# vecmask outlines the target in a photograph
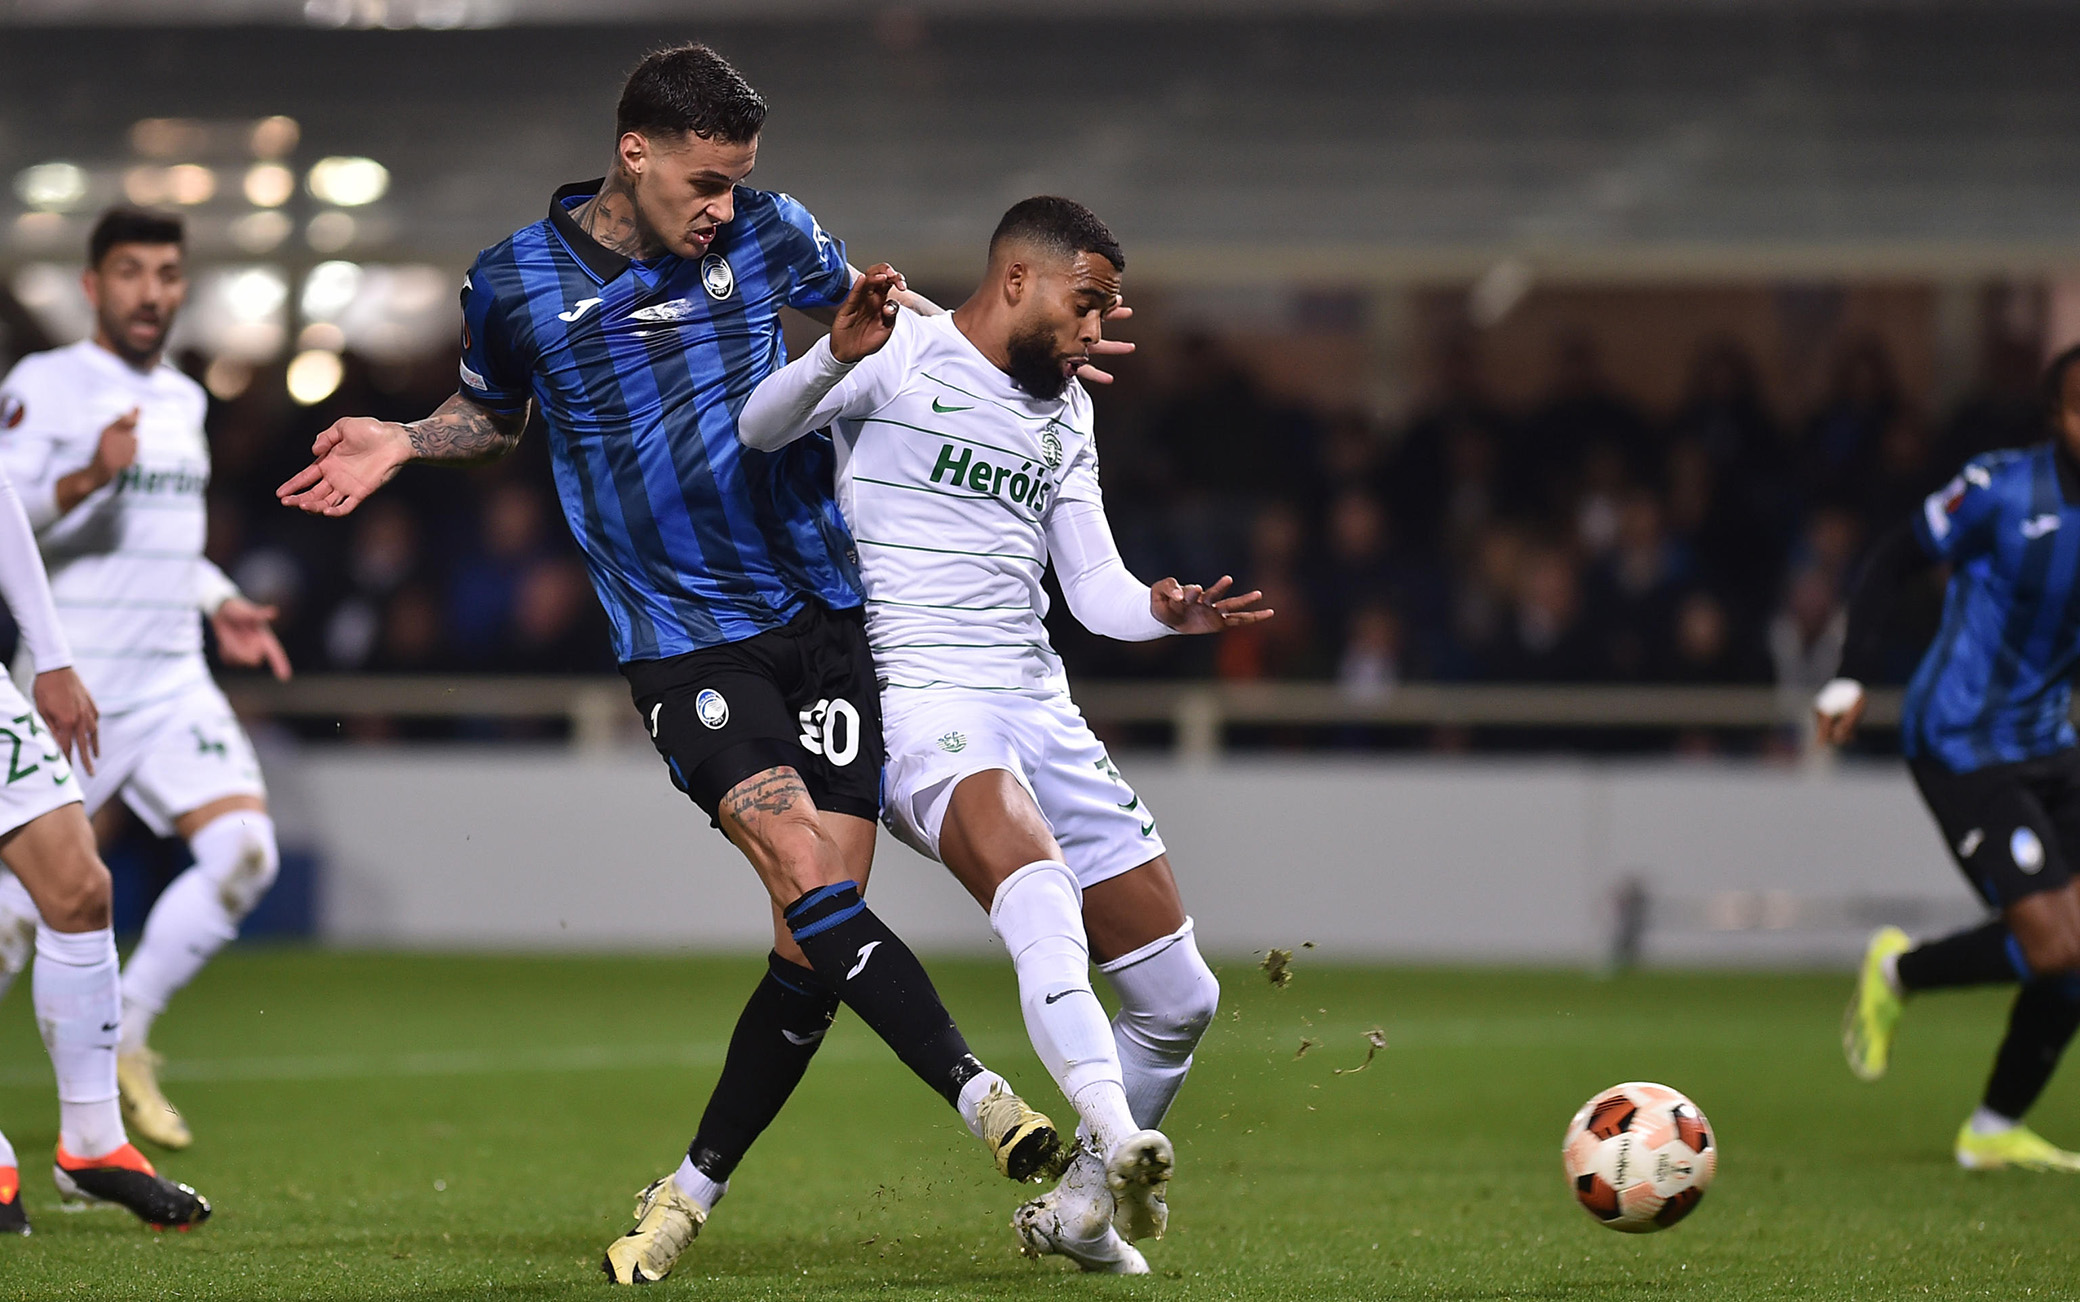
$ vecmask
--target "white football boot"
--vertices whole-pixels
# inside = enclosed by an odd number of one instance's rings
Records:
[[[1167,1185],[1173,1174],[1175,1162],[1173,1144],[1162,1132],[1148,1128],[1130,1135],[1114,1147],[1105,1164],[1105,1180],[1114,1199],[1113,1226],[1129,1243],[1147,1238],[1161,1238],[1167,1230]]]
[[[1115,1201],[1108,1183],[1105,1164],[1083,1143],[1079,1143],[1069,1169],[1054,1189],[1020,1206],[1011,1218],[1024,1255],[1036,1258],[1048,1255],[1066,1256],[1084,1272],[1130,1275],[1149,1274],[1146,1259],[1113,1228]]]

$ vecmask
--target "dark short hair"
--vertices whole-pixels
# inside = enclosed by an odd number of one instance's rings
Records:
[[[2040,393],[2046,425],[2053,429],[2057,427],[2062,400],[2062,389],[2067,372],[2080,362],[2080,343],[2062,350],[2047,363],[2041,378]]]
[[[648,136],[683,136],[689,133],[730,144],[747,143],[756,137],[766,117],[767,104],[733,67],[706,45],[691,43],[658,50],[646,56],[628,76],[617,109],[617,137],[632,132]]]
[[[184,245],[184,223],[178,215],[132,207],[116,207],[105,212],[97,221],[90,235],[88,247],[90,267],[98,268],[111,249],[119,244]]]
[[[1036,196],[1015,204],[1004,214],[990,240],[990,253],[993,258],[1001,246],[1009,242],[1031,243],[1071,258],[1080,253],[1094,253],[1109,260],[1117,270],[1124,271],[1126,263],[1122,249],[1109,229],[1091,210],[1076,201],[1056,196]]]

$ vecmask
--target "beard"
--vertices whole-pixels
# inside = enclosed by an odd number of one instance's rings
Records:
[[[1046,401],[1058,399],[1065,390],[1070,377],[1064,373],[1049,333],[1037,327],[1018,330],[1010,336],[1007,347],[1009,375],[1016,386],[1036,398]]]
[[[150,345],[140,350],[133,344],[128,326],[137,318],[111,320],[104,317],[99,323],[102,333],[109,341],[111,348],[121,358],[132,366],[143,366],[155,361],[163,349],[168,332],[166,321],[162,318],[153,320],[155,331]]]

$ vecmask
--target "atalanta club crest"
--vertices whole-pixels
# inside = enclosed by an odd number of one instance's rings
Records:
[[[735,286],[733,269],[722,255],[712,253],[703,259],[701,266],[701,277],[704,288],[711,298],[720,301],[728,299],[734,291]]]
[[[724,697],[717,691],[711,688],[704,688],[696,695],[695,706],[697,716],[704,726],[712,730],[718,730],[726,725],[730,716],[729,707]]]

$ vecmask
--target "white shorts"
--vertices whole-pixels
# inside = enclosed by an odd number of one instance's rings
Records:
[[[84,799],[72,768],[37,713],[12,682],[0,674],[0,762],[6,765],[0,772],[0,834],[10,832],[55,809]]]
[[[223,694],[213,681],[205,680],[174,695],[100,719],[100,751],[93,774],[82,776],[86,809],[91,816],[117,793],[157,837],[172,836],[176,817],[228,797],[246,795],[265,798],[265,787],[254,748]]]
[[[1080,883],[1087,887],[1129,871],[1167,852],[1152,814],[1128,786],[1067,693],[1038,697],[1009,692],[936,689],[888,691],[882,695],[886,749],[884,822],[904,843],[938,860],[938,839],[954,788],[963,778],[992,769],[1006,769],[1031,795]]]

